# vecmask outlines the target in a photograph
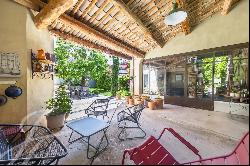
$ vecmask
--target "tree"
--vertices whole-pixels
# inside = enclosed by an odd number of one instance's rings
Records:
[[[107,59],[102,53],[95,51],[91,51],[81,46],[70,43],[62,40],[57,40],[57,46],[54,51],[55,51],[57,62],[56,69],[59,77],[66,81],[69,85],[85,85],[85,81],[87,78],[96,81],[97,89],[101,89],[103,92],[110,91],[112,87],[117,87],[115,86],[111,86],[111,78],[112,74],[109,69],[109,65],[107,63]],[[119,66],[119,61],[118,57],[113,59],[118,60],[118,68]]]
[[[227,69],[228,57],[226,56],[221,56],[219,57],[215,57],[215,63],[214,78],[216,78],[220,79],[221,86],[223,86],[225,83],[226,79]],[[212,77],[213,75],[212,70],[213,62],[213,58],[203,58],[202,61],[203,62],[202,66],[203,70],[202,69],[203,74],[204,84],[208,87],[212,85]]]
[[[56,55],[56,64],[57,62],[56,69],[59,77],[63,79],[68,83],[72,85],[80,85],[84,77],[86,77],[88,73],[87,72],[89,69],[89,67],[87,59],[87,50],[84,48],[73,44],[62,40],[58,40],[57,42],[57,46],[54,51]]]
[[[119,58],[113,56],[113,61],[112,74],[112,78],[111,83],[112,81],[111,86],[112,84],[111,88],[111,92],[113,96],[115,96],[117,91],[118,91],[118,83],[119,67]]]

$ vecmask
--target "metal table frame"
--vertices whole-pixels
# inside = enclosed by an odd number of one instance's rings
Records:
[[[72,131],[68,140],[69,143],[71,144],[79,140],[82,140],[87,143],[87,157],[88,159],[92,159],[99,155],[100,154],[108,147],[109,143],[106,133],[108,128],[111,125],[106,122],[107,124],[106,126],[95,131],[95,132],[88,135],[83,135],[85,134],[80,132],[82,131],[77,131],[77,128],[70,126],[71,123],[69,122],[65,125],[68,127],[72,130]],[[102,137],[100,142],[98,146],[96,148],[94,145],[90,144],[90,140],[91,136],[93,136],[98,133],[101,133],[99,132],[103,132],[103,137]],[[73,123],[77,123],[78,121],[80,126],[80,122],[87,119],[87,120],[91,119],[96,121],[94,122],[98,122],[98,121],[103,123],[105,122],[104,121],[90,117],[87,117],[80,119],[76,121],[71,122]],[[77,139],[71,140],[71,138],[74,132],[81,136]],[[91,146],[96,151],[94,155],[90,156],[89,152],[90,148]],[[101,143],[102,145],[103,141],[106,141],[106,146],[104,148],[100,149],[99,150]],[[83,139],[86,138],[87,138],[87,140]]]
[[[104,123],[107,123],[107,126],[104,127],[97,130],[93,133],[89,135],[85,135],[79,131],[77,131],[77,129],[71,126],[70,127],[70,122],[67,122],[69,123],[65,125],[70,128],[72,131],[70,135],[69,140],[68,139],[69,144],[71,144],[79,140],[82,140],[87,143],[87,157],[88,159],[92,159],[100,154],[108,147],[109,143],[106,133],[108,128],[111,125],[106,122]],[[98,146],[96,148],[94,145],[90,144],[90,140],[91,136],[93,136],[98,133],[101,133],[99,132],[103,132],[103,136]],[[80,119],[76,121],[73,121],[74,123],[81,122],[85,119],[94,119],[96,122],[101,121],[99,122],[104,122],[104,121],[90,117],[87,117]],[[90,156],[89,151],[90,147],[92,147],[97,152],[94,155]],[[76,139],[72,140],[71,138],[74,132],[81,136],[80,137]],[[100,149],[99,149],[100,147],[99,146],[103,143],[101,142],[106,141],[106,146],[104,148]],[[83,139],[86,138],[87,138],[87,140]]]
[[[106,132],[110,126],[112,120],[118,108],[122,106],[125,103],[122,101],[115,101],[115,102],[111,104],[116,104],[116,108],[113,113],[111,117],[112,118],[109,118],[108,122],[91,117],[86,116],[75,119],[71,119],[70,121],[66,121],[66,126],[70,128],[72,131],[68,140],[69,144],[71,144],[79,140],[82,140],[87,143],[87,158],[90,159],[91,159],[91,161],[90,166],[94,162],[95,158],[100,154],[108,147],[109,143]],[[82,120],[87,118],[90,119],[94,119],[98,121],[102,122],[106,124],[105,126],[100,128],[94,132],[93,132],[90,134],[84,134],[80,131],[77,131],[76,128],[71,126],[70,124],[78,122]],[[90,138],[99,132],[103,132],[103,135],[98,145],[96,146],[90,144]],[[71,140],[73,133],[76,133],[81,136],[80,137],[74,140]],[[96,150],[95,151],[94,155],[90,156],[89,152],[90,148],[91,147]],[[100,148],[100,147],[104,141],[106,142],[106,146],[101,149]],[[81,111],[72,112],[71,114],[80,112],[86,110],[79,110]],[[106,99],[110,100],[113,98],[108,98]],[[81,126],[80,122],[77,126]],[[87,140],[83,139],[86,138],[87,138]],[[82,128],[81,129],[82,131]]]

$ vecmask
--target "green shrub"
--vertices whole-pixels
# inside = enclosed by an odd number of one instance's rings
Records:
[[[99,94],[105,92],[105,90],[100,88],[90,88],[89,91],[91,94]]]
[[[112,95],[112,93],[110,92],[104,92],[100,94],[106,96],[107,96],[111,97]]]
[[[47,101],[46,102],[46,109],[52,110],[51,111],[48,115],[52,116],[70,112],[72,108],[72,101],[68,95],[65,89],[65,87],[64,85],[60,85],[58,89],[57,89],[55,93],[56,93],[54,98],[52,98]]]

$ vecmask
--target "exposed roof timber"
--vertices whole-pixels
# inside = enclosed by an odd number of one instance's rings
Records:
[[[87,0],[79,0],[72,11],[71,14],[74,15],[76,14],[80,7],[83,3],[83,2]]]
[[[48,4],[45,5],[39,13],[35,16],[34,21],[35,24],[38,29],[46,28],[54,22],[52,21],[54,21],[67,10],[74,5],[74,1],[72,0],[50,0]]]
[[[58,30],[50,30],[50,34],[51,33],[56,36],[65,40],[67,40],[73,42],[74,42],[81,45],[95,50],[104,52],[108,54],[109,54],[123,58],[127,59],[131,59],[131,57],[122,53],[115,51],[105,47],[99,45],[95,43],[91,42],[87,40],[81,39],[73,35],[61,32]]]
[[[40,7],[39,9],[40,6],[29,0],[13,0],[13,1],[22,5],[35,11],[40,11]]]
[[[162,47],[166,44],[164,43],[154,36],[152,32],[145,26],[138,16],[135,15],[122,0],[113,0],[113,3],[120,8],[121,8],[122,11],[126,13],[126,15],[130,16],[138,25],[141,30],[143,31],[146,36],[150,36],[150,38],[151,38],[161,47]]]
[[[55,21],[53,22],[60,22],[66,25],[67,26],[69,26],[76,30],[81,31],[83,34],[92,35],[90,36],[96,40],[102,41],[102,43],[104,43],[108,46],[103,46],[106,47],[111,46],[113,51],[114,49],[118,52],[121,52],[125,54],[129,55],[133,57],[137,57],[144,58],[145,52],[138,51],[134,48],[132,48],[120,42],[115,39],[108,36],[98,31],[79,21],[71,17],[70,17],[65,14],[63,14]],[[43,6],[47,5],[46,4],[39,0],[27,0],[29,3],[33,5],[26,6],[26,4],[24,0],[20,1],[21,0],[13,0],[20,4],[24,6],[29,8],[29,6],[31,6],[35,11],[39,11],[39,7]],[[32,1],[36,1],[36,3],[32,3]],[[96,0],[92,0],[94,1]]]
[[[140,54],[144,54],[158,46],[154,39],[152,39],[151,35],[163,43],[166,43],[173,38],[174,38],[177,33],[183,32],[186,34],[190,33],[190,28],[195,27],[209,17],[217,13],[221,13],[224,5],[224,9],[230,10],[237,5],[239,0],[233,0],[228,4],[224,4],[224,2],[229,2],[229,0],[178,0],[179,6],[188,12],[188,19],[182,23],[175,26],[167,26],[164,22],[164,17],[172,8],[172,0],[74,0],[75,5],[68,10],[62,15],[67,15],[93,29],[115,40],[116,44],[121,44],[128,49],[136,51]],[[133,53],[123,52],[121,46],[115,47],[109,43],[97,40],[88,34],[80,32],[80,31],[60,22],[54,21],[48,28],[57,29],[65,33],[71,34],[81,38],[84,36],[84,39],[116,51],[127,55],[134,56],[135,52]],[[36,11],[40,12],[50,0],[13,0]],[[149,34],[145,33],[141,28],[143,26],[149,30]],[[139,18],[139,23],[130,14],[130,12]],[[127,8],[124,8],[119,5],[119,1],[122,5],[126,4]],[[138,24],[142,22],[141,26]]]
[[[92,39],[99,41],[106,44],[107,46],[104,47],[112,46],[111,47],[116,49],[116,51],[125,53],[132,56],[137,57],[143,58],[144,56],[144,54],[135,50],[135,49],[129,47],[108,36],[98,31],[79,21],[75,19],[64,14],[65,15],[61,15],[56,21],[66,25],[67,26],[71,27],[71,28],[89,36],[91,36]]]
[[[95,5],[97,1],[98,0],[92,0],[89,6],[85,9],[80,17],[80,20],[84,20],[83,19],[87,14]]]
[[[183,32],[184,32],[185,35],[189,35],[187,34],[191,33],[191,30],[189,22],[189,17],[187,17],[185,21],[181,23],[181,27]],[[183,1],[185,0],[176,0],[177,4],[178,2],[178,6],[179,6],[185,10],[187,12],[186,2]]]
[[[228,14],[228,13],[230,10],[233,3],[233,0],[224,0],[223,8],[222,9],[221,14],[224,15]]]

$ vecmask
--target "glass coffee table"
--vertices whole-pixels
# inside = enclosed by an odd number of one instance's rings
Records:
[[[85,117],[80,119],[69,121],[67,122],[66,126],[70,128],[72,131],[70,135],[70,137],[68,141],[71,144],[79,140],[82,140],[87,143],[87,157],[88,159],[92,159],[94,158],[105,150],[109,144],[106,133],[107,129],[110,125],[110,124],[103,120],[101,120],[91,117]],[[93,136],[101,132],[103,132],[103,135],[100,141],[99,145],[95,146],[91,144],[90,145],[90,140],[92,136]],[[77,139],[71,140],[71,138],[74,132],[81,136]],[[89,152],[91,146],[95,151],[94,155],[90,155]],[[104,141],[106,142],[106,146],[102,148],[100,148],[100,146]],[[86,137],[86,141],[85,139]]]

